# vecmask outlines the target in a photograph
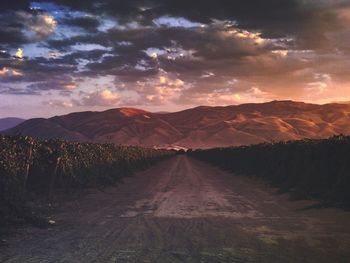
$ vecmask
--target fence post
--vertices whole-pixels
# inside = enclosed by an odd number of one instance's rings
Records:
[[[61,161],[61,157],[58,157],[56,163],[51,179],[49,189],[49,199],[52,200],[54,188],[55,181],[57,176],[58,167],[59,167]]]
[[[30,169],[30,165],[32,161],[33,150],[34,144],[32,140],[30,142],[30,147],[29,149],[27,158],[26,163],[24,177],[23,187],[25,193],[26,190],[27,182],[29,174]]]

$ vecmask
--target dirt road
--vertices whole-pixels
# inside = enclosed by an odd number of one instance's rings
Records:
[[[0,247],[0,262],[145,262],[206,262],[210,263],[223,262],[350,262],[350,213],[336,209],[309,209],[311,201],[289,201],[286,195],[276,194],[276,190],[255,179],[231,174],[185,156],[177,156],[126,179],[124,183],[103,192],[92,190],[86,195],[65,204],[54,213],[53,217],[57,222],[57,226],[46,229],[39,229],[31,227],[20,229],[6,241],[6,246]]]

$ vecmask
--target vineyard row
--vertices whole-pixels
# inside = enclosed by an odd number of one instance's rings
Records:
[[[195,157],[207,162],[238,174],[260,177],[266,179],[279,188],[284,192],[289,192],[293,198],[299,199],[306,198],[313,198],[322,200],[324,204],[346,207],[350,207],[350,137],[339,135],[323,140],[313,140],[307,139],[303,140],[273,143],[265,143],[256,145],[248,146],[225,148],[218,148],[206,150],[198,150],[190,153]]]
[[[9,218],[20,216],[25,208],[26,196],[30,193],[35,193],[51,198],[56,188],[60,188],[65,189],[75,187],[101,187],[113,184],[124,176],[138,170],[146,168],[158,161],[173,154],[171,151],[159,150],[128,146],[119,146],[112,144],[77,143],[58,140],[36,140],[30,137],[14,136],[0,136],[0,221],[8,221]]]

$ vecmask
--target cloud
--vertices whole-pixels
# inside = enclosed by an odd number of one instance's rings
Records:
[[[178,78],[174,74],[170,74],[162,71],[155,77],[148,77],[141,81],[137,81],[133,86],[133,90],[137,95],[137,99],[132,100],[123,98],[122,102],[127,104],[142,105],[165,105],[177,101],[180,96],[184,90],[188,88],[188,86],[185,82]],[[129,89],[128,86],[124,86],[124,88],[120,87],[120,91],[125,91]]]
[[[29,9],[25,1],[6,5],[0,13],[0,51],[0,75],[5,93],[45,94],[56,91],[61,96],[70,96],[80,101],[72,104],[74,108],[86,105],[112,106],[127,103],[135,103],[141,105],[166,105],[171,102],[180,105],[194,105],[202,103],[221,104],[257,101],[286,97],[299,98],[307,93],[322,91],[317,99],[327,95],[343,83],[349,83],[350,49],[350,31],[348,27],[350,19],[350,5],[349,1],[278,0],[196,1],[140,0],[120,1],[105,0],[99,2],[88,0],[53,0],[52,3],[34,2]],[[89,81],[79,86],[79,80],[98,79],[112,77],[115,82],[96,85]],[[25,60],[23,54],[18,53],[19,47],[25,54]],[[331,76],[328,80],[320,76]]]
[[[117,93],[114,92],[109,89],[105,89],[101,91],[97,91],[86,94],[84,94],[82,100],[81,99],[81,104],[85,106],[116,106],[119,101],[120,97]]]
[[[246,103],[251,103],[264,102],[273,100],[278,99],[278,97],[268,92],[264,91],[257,87],[250,87],[252,88],[242,91],[235,92],[228,89],[214,90],[210,92],[204,93],[206,94],[200,93],[191,93],[184,95],[179,98],[179,103],[182,103],[186,105],[190,105],[194,103],[198,105],[207,105],[211,106],[220,105],[224,106],[228,105]]]
[[[274,54],[278,55],[282,57],[286,57],[289,53],[289,51],[287,50],[272,50],[271,52]]]
[[[14,77],[23,76],[23,73],[14,69],[3,67],[5,68],[0,69],[0,78],[5,77]]]
[[[60,108],[73,108],[75,106],[74,102],[70,101],[54,100],[50,100],[48,101],[44,101],[43,104],[51,107]]]
[[[15,19],[15,15],[12,11],[8,13],[6,12],[5,14],[4,12],[0,13],[0,44],[7,45],[14,45],[21,44],[29,42],[28,41],[22,30],[23,26],[23,25],[18,23],[14,23]]]
[[[30,1],[26,0],[18,0],[14,1],[5,1],[2,3],[1,4],[1,8],[4,10],[15,10],[22,9],[24,10],[29,8]]]
[[[0,44],[9,45],[11,44],[20,45],[31,43],[45,39],[54,33],[56,28],[57,22],[54,17],[46,13],[39,12],[33,11],[29,9],[9,10],[0,12]]]
[[[24,53],[22,48],[18,48],[16,53],[15,56],[16,57],[20,59],[22,59],[24,57]]]
[[[100,25],[100,21],[94,17],[90,16],[84,16],[82,17],[78,17],[68,18],[63,21],[66,25],[71,26],[78,27],[83,29],[87,31],[92,33],[96,33],[98,32],[98,28]]]
[[[24,11],[18,11],[16,14],[16,18],[24,27],[28,32],[29,36],[34,38],[41,39],[45,38],[54,33],[56,28],[57,22],[53,16],[43,13],[32,13]],[[32,33],[33,35],[30,34]]]

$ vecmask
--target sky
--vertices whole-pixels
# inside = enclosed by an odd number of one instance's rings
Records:
[[[5,0],[0,7],[0,117],[16,116],[25,118],[44,117],[88,110],[98,111],[118,107],[134,107],[154,111],[175,111],[201,105],[214,106],[264,102],[274,100],[293,100],[315,103],[350,102],[350,0],[190,0],[152,0],[146,1],[126,0],[56,0],[48,1]]]

